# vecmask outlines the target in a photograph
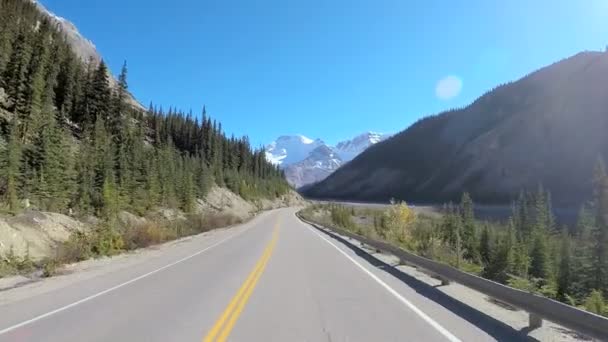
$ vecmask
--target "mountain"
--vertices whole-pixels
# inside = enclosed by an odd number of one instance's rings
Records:
[[[102,58],[98,52],[94,44],[83,36],[81,34],[75,25],[71,22],[62,17],[56,15],[50,11],[43,5],[37,1],[33,0],[30,0],[40,11],[50,19],[65,36],[67,41],[71,47],[73,52],[84,62],[92,60],[96,63],[100,62]]]
[[[72,22],[62,17],[56,15],[39,2],[35,0],[28,0],[36,6],[40,13],[47,17],[51,23],[55,25],[56,29],[62,33],[74,54],[79,57],[82,61],[86,63],[90,62],[97,66],[103,58],[92,41],[83,36]],[[143,111],[145,109],[135,98],[132,94],[128,94],[127,102],[132,106]],[[110,74],[110,82],[113,87],[116,87],[117,83],[116,79]]]
[[[266,159],[276,165],[285,166],[301,161],[306,158],[315,149],[320,146],[325,145],[325,143],[318,139],[314,140],[308,138],[302,135],[296,135],[292,136],[281,136],[275,141],[266,146]]]
[[[340,142],[336,145],[335,149],[340,156],[345,162],[351,160],[371,146],[386,139],[390,135],[374,132],[369,132],[362,134],[355,137],[353,139]]]
[[[325,145],[321,145],[315,149],[302,161],[289,165],[284,168],[284,171],[286,178],[290,184],[297,188],[320,181],[320,180],[324,179],[336,170],[342,165],[343,161],[335,150]]]
[[[499,86],[483,95],[467,107],[424,118],[397,135],[371,147],[323,181],[307,189],[306,194],[310,197],[376,201],[394,198],[415,201],[439,202],[457,199],[463,191],[469,191],[477,201],[494,202],[509,202],[523,189],[533,190],[541,184],[552,192],[554,202],[564,205],[578,205],[590,195],[592,171],[598,157],[608,158],[608,54],[599,52],[583,52],[536,71],[517,81]]]
[[[297,188],[323,180],[345,163],[351,160],[370,146],[386,139],[389,135],[372,132],[367,132],[351,139],[340,142],[335,146],[326,145],[321,139],[314,140],[301,135],[283,136],[266,146],[266,159],[274,164],[279,166],[283,169],[290,184]]]

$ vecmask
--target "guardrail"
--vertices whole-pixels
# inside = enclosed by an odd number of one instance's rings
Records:
[[[396,256],[404,263],[413,265],[426,270],[437,276],[445,284],[453,281],[475,290],[495,299],[507,303],[529,313],[529,328],[535,329],[543,325],[541,320],[545,319],[588,336],[602,340],[608,340],[608,318],[585,311],[554,300],[517,289],[461,271],[446,264],[440,263],[411,253],[382,241],[375,240],[338,228],[328,228],[307,220],[297,213],[297,217],[304,222],[309,224],[318,229],[333,235],[337,234],[351,238],[380,251]]]

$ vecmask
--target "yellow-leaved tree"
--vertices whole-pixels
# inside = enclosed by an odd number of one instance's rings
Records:
[[[391,202],[390,207],[384,212],[386,227],[390,231],[389,239],[394,239],[401,243],[409,243],[411,236],[411,227],[416,218],[415,213],[405,202]]]

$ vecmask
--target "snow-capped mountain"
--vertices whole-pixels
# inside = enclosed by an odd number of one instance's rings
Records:
[[[370,146],[386,139],[389,135],[372,132],[367,132],[351,139],[340,142],[335,146],[331,146],[318,139],[314,140],[301,135],[283,136],[266,146],[266,159],[285,170],[286,177],[290,184],[297,188],[321,181],[332,173],[345,163],[351,160]]]
[[[282,136],[270,144],[266,148],[266,156],[267,160],[276,165],[279,165],[283,167],[303,160],[315,149],[320,146],[325,145],[325,143],[319,139],[315,140],[310,139],[302,135],[295,135],[291,136]]]
[[[361,134],[350,140],[343,141],[338,143],[335,148],[339,154],[341,158],[345,161],[349,161],[353,159],[368,148],[373,145],[388,138],[391,135],[374,132],[366,132],[368,133]]]
[[[297,188],[320,181],[324,179],[341,166],[343,162],[339,155],[331,148],[326,145],[321,145],[312,151],[307,158],[294,164],[288,165],[284,168],[285,175],[290,184]]]

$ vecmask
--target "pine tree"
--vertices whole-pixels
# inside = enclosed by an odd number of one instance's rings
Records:
[[[126,132],[124,119],[126,116],[125,112],[128,105],[126,102],[128,94],[127,73],[127,65],[125,61],[122,67],[118,82],[116,93],[114,97],[113,112],[109,119],[110,132],[114,138],[115,144],[119,145],[124,143],[126,140]]]
[[[12,54],[6,68],[4,76],[4,87],[13,104],[11,111],[17,115],[18,120],[22,121],[29,113],[29,103],[27,94],[28,84],[28,71],[32,53],[27,32],[21,31],[18,36],[12,50]],[[23,139],[23,132],[18,132],[19,140]],[[21,124],[18,129],[21,129]]]
[[[480,258],[478,249],[479,245],[476,228],[474,213],[473,202],[469,194],[465,192],[462,196],[460,208],[461,208],[462,229],[462,242],[464,250],[464,257],[474,262],[478,262]]]
[[[37,35],[31,60],[30,72],[28,76],[26,97],[28,104],[28,111],[22,115],[21,119],[22,125],[22,134],[23,140],[29,142],[32,133],[38,131],[40,125],[44,124],[42,121],[43,102],[45,94],[47,78],[47,67],[49,56],[49,45],[46,40],[47,36],[45,28],[41,27]]]
[[[10,12],[4,7],[7,6],[3,1],[0,1],[0,76],[4,74],[6,66],[8,63],[12,53],[12,40],[14,33],[14,26],[9,16]],[[1,86],[4,84],[0,83],[0,85]]]
[[[543,280],[547,280],[550,274],[549,253],[545,236],[541,233],[537,232],[534,237],[532,248],[530,254],[530,269],[529,271],[531,276]]]
[[[570,226],[571,228],[570,232],[572,236],[580,238],[582,240],[586,240],[590,238],[590,233],[595,223],[595,217],[594,217],[591,209],[587,205],[583,204],[580,209],[578,213],[577,220],[576,224]]]
[[[528,200],[526,194],[521,190],[514,210],[514,223],[520,240],[529,240],[531,233],[531,224],[529,220]]]
[[[16,119],[12,119],[6,147],[2,152],[2,158],[0,159],[2,162],[0,169],[1,171],[0,178],[4,178],[4,182],[6,185],[6,190],[4,194],[5,200],[9,207],[9,210],[14,213],[19,209],[19,199],[18,195],[19,189],[21,150],[21,145],[19,141],[17,129]]]
[[[594,195],[595,199],[594,204],[596,212],[596,223],[592,233],[594,241],[592,248],[592,261],[595,277],[593,287],[601,291],[608,292],[608,177],[602,160],[598,160],[594,173]]]
[[[571,295],[572,279],[571,249],[570,242],[570,238],[565,232],[562,237],[561,247],[560,254],[560,260],[557,278],[557,298],[560,300],[565,301],[570,293]]]
[[[105,206],[106,199],[103,196],[103,192],[104,186],[111,186],[113,190],[115,189],[113,144],[111,138],[108,133],[105,126],[105,121],[102,116],[98,116],[95,125],[93,133],[93,138],[94,182],[93,203],[96,209],[100,212]]]
[[[110,115],[111,107],[110,101],[111,99],[111,91],[109,86],[107,65],[102,60],[93,74],[86,98],[86,105],[87,109],[86,114],[85,123],[93,123],[100,118],[106,122],[108,121]]]
[[[147,200],[145,204],[146,209],[150,210],[150,209],[159,204],[160,200],[161,192],[161,186],[159,181],[160,173],[159,175],[158,157],[154,151],[147,152],[146,165],[145,182],[146,198]]]
[[[489,265],[491,260],[490,258],[491,252],[489,229],[487,225],[486,225],[482,231],[482,233],[480,241],[480,247],[479,247],[481,259],[484,265]]]

